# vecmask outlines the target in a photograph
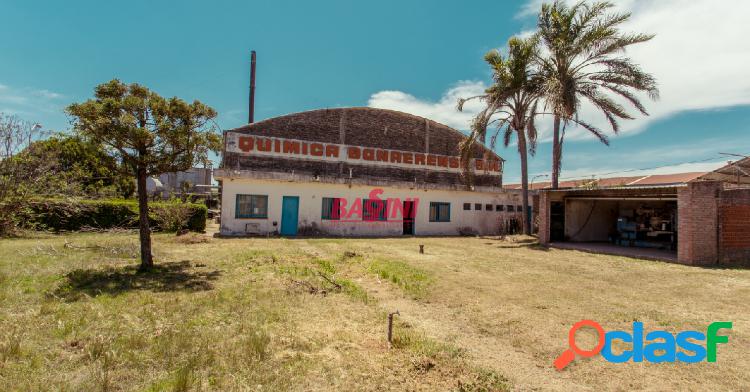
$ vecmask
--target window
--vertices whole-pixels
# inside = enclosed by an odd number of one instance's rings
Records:
[[[512,205],[506,205],[506,208],[507,212],[514,212],[514,206]]]
[[[474,205],[474,209],[477,210],[482,210],[482,204],[480,203],[475,203]]]
[[[499,211],[504,211],[504,206],[502,205],[497,205],[495,206],[496,210],[496,211],[501,212]]]
[[[430,209],[429,222],[450,222],[450,203],[440,202],[430,202]]]
[[[521,205],[517,205],[516,207],[516,211],[519,212],[523,212],[523,206]]]
[[[386,205],[387,201],[385,200],[365,199],[363,202],[363,220],[370,221],[387,221],[387,216]]]
[[[267,218],[268,208],[268,195],[250,195],[238,194],[236,197],[236,207],[235,218]]]
[[[463,210],[471,210],[471,203],[464,203],[463,206]]]
[[[340,220],[341,214],[340,215],[341,198],[331,198],[323,197],[322,200],[322,219],[327,220]]]
[[[493,209],[493,205],[491,204],[486,204],[485,206],[485,210],[488,211],[492,211]]]

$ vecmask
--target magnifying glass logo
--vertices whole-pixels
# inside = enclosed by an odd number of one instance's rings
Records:
[[[582,357],[591,357],[600,353],[605,343],[605,332],[600,324],[591,320],[581,320],[573,325],[569,332],[569,349],[564,351],[553,363],[557,370],[562,370],[571,362],[575,359],[576,354]],[[582,350],[576,345],[575,338],[576,332],[583,327],[590,327],[595,329],[598,334],[598,345],[591,350]]]

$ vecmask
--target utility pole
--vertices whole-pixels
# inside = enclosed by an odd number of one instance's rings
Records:
[[[252,49],[251,54],[250,81],[249,104],[249,118],[248,123],[254,123],[254,109],[255,91],[256,69],[256,51]]]

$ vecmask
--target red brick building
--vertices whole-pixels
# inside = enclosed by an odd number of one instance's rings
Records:
[[[569,248],[579,246],[583,249],[617,253],[619,248],[638,248],[651,249],[656,258],[671,259],[684,264],[699,265],[750,266],[750,161],[749,157],[708,173],[684,173],[675,175],[649,176],[640,179],[627,177],[627,183],[618,183],[612,179],[602,180],[598,183],[588,183],[569,188],[556,190],[539,190],[539,239],[542,244]]]

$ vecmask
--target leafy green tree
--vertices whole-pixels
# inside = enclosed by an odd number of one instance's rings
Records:
[[[485,55],[485,60],[491,68],[493,77],[493,85],[489,87],[483,95],[458,101],[460,111],[468,99],[480,98],[486,105],[473,120],[469,137],[461,146],[462,162],[467,165],[476,142],[485,140],[487,131],[490,126],[495,127],[495,134],[491,137],[490,148],[493,149],[498,135],[502,132],[504,146],[508,147],[514,135],[517,139],[517,148],[520,156],[523,199],[524,223],[524,233],[531,234],[531,225],[529,212],[528,166],[528,154],[534,155],[536,147],[537,132],[534,120],[541,91],[541,81],[533,66],[538,47],[536,38],[523,39],[514,37],[508,41],[508,54],[505,59],[498,50],[492,50]]]
[[[538,35],[547,52],[538,58],[539,69],[544,79],[543,92],[546,104],[554,116],[553,133],[552,187],[557,189],[562,159],[562,149],[565,133],[564,126],[573,120],[579,125],[593,134],[605,145],[610,144],[607,137],[599,128],[577,118],[582,99],[588,101],[606,117],[614,133],[619,131],[618,119],[634,119],[623,106],[609,95],[619,97],[644,115],[648,115],[636,92],[644,92],[652,99],[659,98],[655,79],[624,55],[625,49],[631,45],[649,41],[654,35],[642,34],[624,34],[620,32],[620,26],[630,18],[630,13],[610,13],[613,3],[605,2],[587,3],[582,1],[568,7],[562,0],[550,4],[543,4],[538,19]]]
[[[55,164],[51,169],[59,181],[46,187],[49,192],[71,195],[81,195],[93,197],[118,195],[128,199],[134,192],[134,177],[129,173],[125,173],[119,168],[120,162],[111,155],[100,145],[92,142],[78,135],[60,133],[43,140],[35,141],[22,152],[28,159],[29,164],[36,165],[53,155],[56,157]]]
[[[42,190],[52,177],[50,169],[56,163],[56,155],[50,154],[32,165],[27,155],[23,153],[32,141],[42,135],[41,126],[22,120],[19,116],[0,113],[0,236],[6,236],[14,234],[20,221],[19,213],[28,206],[28,200],[35,194]]]
[[[138,84],[125,84],[118,80],[113,80],[95,87],[94,99],[68,106],[67,111],[74,119],[75,129],[83,136],[103,146],[108,153],[121,163],[120,167],[135,176],[138,194],[141,259],[140,270],[150,270],[153,266],[150,231],[148,219],[148,196],[146,186],[147,177],[163,173],[185,171],[198,162],[208,163],[208,151],[219,151],[221,147],[221,138],[210,125],[217,112],[197,100],[190,104],[176,97],[166,99]]]

